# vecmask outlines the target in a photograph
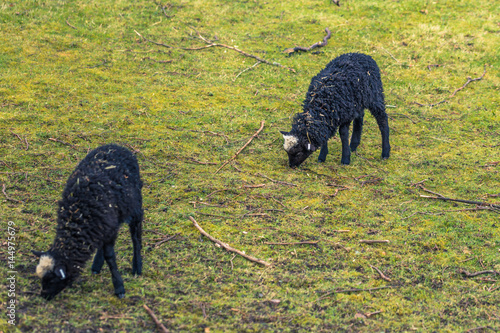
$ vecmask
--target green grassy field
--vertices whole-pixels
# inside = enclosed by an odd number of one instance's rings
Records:
[[[496,2],[483,0],[473,1],[340,1],[340,7],[326,0],[282,1],[141,1],[25,0],[0,3],[0,205],[2,230],[0,275],[3,285],[8,285],[8,221],[15,222],[16,326],[10,325],[4,310],[0,320],[0,332],[155,332],[157,327],[142,305],[147,305],[171,332],[257,332],[262,331],[309,332],[487,332],[500,330],[500,275],[487,273],[468,278],[462,272],[500,271],[499,212],[475,205],[421,198],[433,191],[447,197],[498,204],[500,191],[499,33],[500,17]],[[144,183],[144,275],[131,276],[132,247],[127,229],[122,227],[116,249],[127,294],[121,301],[115,297],[108,269],[93,277],[88,266],[76,283],[49,302],[39,297],[40,282],[34,271],[38,262],[30,250],[48,250],[55,232],[57,203],[69,174],[90,149],[111,141],[127,146],[137,154]],[[340,166],[340,140],[332,137],[326,163],[317,163],[317,152],[298,169],[290,169],[279,130],[290,130],[293,115],[299,111],[311,78],[337,55],[350,52],[371,54],[381,69],[391,130],[392,158],[381,161],[380,134],[374,119],[367,111],[362,141],[349,166]],[[217,247],[193,226],[190,215],[212,236],[273,265],[267,268]],[[306,47],[323,39],[327,27],[333,32],[326,47],[288,56],[282,50],[299,45]],[[208,40],[231,46],[294,70],[266,64],[221,46],[192,50],[207,45],[196,32]],[[259,128],[264,120],[264,130],[230,163],[216,174],[216,170],[236,153]],[[7,287],[0,290],[3,310],[10,300]],[[366,244],[359,240],[385,240],[389,243]]]

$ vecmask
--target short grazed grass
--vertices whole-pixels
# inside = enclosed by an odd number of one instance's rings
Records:
[[[8,324],[6,315],[0,317],[0,331],[45,332],[153,332],[157,327],[142,307],[146,303],[170,331],[197,332],[315,331],[418,332],[496,331],[500,329],[500,277],[489,273],[468,279],[460,272],[500,271],[499,214],[473,205],[420,198],[430,194],[418,186],[452,198],[498,203],[500,191],[499,32],[498,7],[494,1],[341,1],[341,8],[328,1],[137,1],[27,0],[0,3],[0,197],[1,221],[3,228],[0,274],[7,285],[7,221],[16,222],[16,327]],[[132,248],[127,229],[123,228],[117,246],[118,261],[128,295],[121,301],[114,296],[109,272],[93,277],[88,268],[75,285],[48,302],[38,297],[40,282],[34,273],[37,261],[31,250],[47,250],[54,236],[57,204],[68,175],[89,150],[110,141],[127,146],[137,154],[144,183],[144,274],[138,278],[131,275]],[[330,154],[324,164],[316,163],[317,153],[296,170],[288,168],[279,130],[289,130],[292,116],[299,111],[311,78],[333,58],[348,51],[371,54],[381,69],[391,130],[392,158],[380,161],[380,135],[373,117],[367,113],[361,145],[348,167],[340,165],[340,143],[337,137],[330,141]],[[274,264],[267,269],[215,246],[194,228],[188,217],[192,215],[208,233],[240,250]],[[246,71],[257,61],[228,49],[183,50],[206,45],[195,32],[211,40],[232,46],[295,70],[260,64]],[[309,46],[323,39],[326,26],[334,32],[326,47],[288,56],[281,51],[297,45]],[[236,153],[257,130],[262,119],[266,127],[234,161],[215,174],[218,167]],[[317,240],[317,245],[271,245],[266,243],[294,243]],[[486,75],[449,97],[470,78],[478,78],[486,71]],[[380,244],[360,244],[363,240],[390,240]],[[1,291],[3,306],[9,298],[5,287]],[[391,281],[384,280],[371,265],[381,270]],[[177,237],[155,247],[156,243],[172,235]],[[170,47],[158,46],[137,35]]]

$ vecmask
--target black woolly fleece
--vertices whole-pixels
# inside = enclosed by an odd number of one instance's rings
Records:
[[[299,141],[312,143],[316,147],[321,147],[325,145],[330,137],[334,136],[339,126],[363,115],[365,107],[369,109],[376,119],[380,115],[373,110],[385,110],[383,90],[379,69],[375,61],[368,55],[356,53],[348,53],[340,56],[331,61],[322,71],[313,78],[303,104],[303,112],[295,116],[290,134],[298,137]],[[386,117],[385,111],[379,117]]]
[[[114,144],[108,144],[91,151],[78,165],[68,180],[59,204],[56,235],[52,246],[49,251],[56,261],[63,261],[66,265],[68,278],[74,280],[80,273],[85,263],[91,256],[94,251],[107,243],[114,243],[118,234],[119,226],[122,222],[131,223],[142,220],[143,211],[141,190],[142,186],[137,159],[128,149]]]

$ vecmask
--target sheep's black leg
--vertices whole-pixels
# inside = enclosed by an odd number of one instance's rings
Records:
[[[328,154],[328,145],[326,142],[321,148],[320,153],[318,158],[318,162],[325,162],[327,154]]]
[[[139,215],[141,216],[132,221],[129,228],[133,244],[133,255],[132,270],[132,274],[142,275],[142,259],[141,255],[142,241],[142,214]]]
[[[350,148],[352,152],[355,152],[360,143],[363,125],[363,117],[359,117],[359,118],[354,119],[353,126],[353,130],[351,138]]]
[[[103,246],[103,250],[104,258],[110,269],[115,292],[118,298],[123,298],[125,294],[124,284],[121,276],[118,270],[114,248],[114,244],[107,244]]]
[[[94,259],[91,269],[92,273],[95,274],[99,274],[101,270],[104,263],[104,258],[103,249],[101,248],[99,248],[96,253]]]
[[[379,115],[376,119],[381,133],[382,139],[382,159],[388,159],[390,156],[390,152],[389,133],[388,118],[386,113],[384,111],[383,114]]]
[[[342,153],[341,164],[348,165],[350,164],[350,159],[349,138],[349,129],[350,123],[345,123],[347,124],[342,124],[339,129],[340,138],[342,143]]]

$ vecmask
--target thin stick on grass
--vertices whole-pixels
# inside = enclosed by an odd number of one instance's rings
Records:
[[[389,240],[360,240],[359,243],[371,244],[382,243],[389,243]]]
[[[215,174],[216,174],[224,167],[238,156],[250,143],[262,130],[264,127],[264,123],[265,123],[262,119],[260,127],[252,136],[242,148],[234,155],[228,160],[220,167],[216,170]]]
[[[477,327],[469,329],[466,331],[464,332],[468,333],[466,332],[484,331],[482,330],[488,329],[492,331],[496,331],[495,330],[493,327],[489,326],[479,326],[481,327]]]
[[[167,328],[159,321],[154,313],[147,305],[143,304],[143,306],[144,308],[153,320],[155,323],[157,327],[159,332],[161,332],[165,333],[169,332]]]
[[[290,183],[289,183],[282,181],[272,179],[265,175],[261,173],[257,173],[254,175],[265,178],[269,180],[274,183],[290,186],[297,186],[296,184]]]
[[[254,68],[261,63],[263,63],[260,60],[258,61],[253,65],[245,69],[238,74],[237,74],[233,80],[233,82],[236,81],[236,80],[239,76],[247,71],[248,71]]]
[[[229,252],[232,252],[237,254],[249,260],[268,267],[272,264],[265,261],[246,254],[234,248],[233,248],[227,244],[220,241],[210,235],[203,230],[193,217],[189,216],[189,218],[193,223],[196,228],[206,237],[210,239],[213,242],[219,245]]]
[[[488,206],[496,209],[500,209],[500,205],[493,204],[484,202],[468,200],[458,199],[449,198],[440,196],[434,197],[432,196],[420,195],[420,197],[424,198],[440,200],[446,201],[461,202],[459,203],[473,204],[483,206]]]
[[[289,243],[285,242],[265,242],[262,244],[271,245],[301,245],[303,244],[316,245],[320,242],[318,241],[303,241],[299,242],[293,242]]]
[[[18,138],[21,142],[21,143],[25,143],[26,147],[25,150],[27,151],[29,149],[29,145],[27,139],[28,138],[24,138],[24,140],[16,133],[12,131],[11,132],[12,134]]]
[[[487,65],[485,63],[483,73],[480,77],[473,79],[471,77],[467,77],[467,80],[465,84],[461,87],[456,89],[450,96],[450,98],[454,97],[455,96],[457,92],[462,90],[470,83],[476,81],[482,80],[484,77],[486,73],[486,67]]]
[[[393,281],[385,275],[380,269],[374,266],[369,264],[369,265],[371,268],[376,270],[379,274],[381,278],[389,282]]]
[[[299,46],[292,48],[288,48],[283,51],[285,53],[290,54],[300,51],[307,52],[319,47],[323,47],[327,45],[328,40],[331,36],[331,32],[329,28],[325,28],[326,35],[323,39],[323,40],[314,44],[309,47],[303,47]]]
[[[356,289],[358,288],[350,289],[340,290],[328,292],[320,297],[316,300],[320,300],[325,298],[331,295],[339,293],[343,293],[358,292],[368,291],[368,292],[382,289],[393,288],[390,286],[384,286],[380,287],[371,288],[363,289]]]
[[[173,235],[169,237],[165,238],[162,240],[154,244],[154,247],[157,247],[164,243],[169,241],[177,237],[180,234],[177,234]]]
[[[421,185],[419,185],[419,186],[422,190],[435,195],[437,196],[432,196],[420,195],[420,197],[430,199],[448,201],[458,202],[468,204],[478,205],[479,207],[499,213],[500,213],[500,205],[485,202],[469,200],[459,199],[450,198],[446,197],[439,193],[434,192],[427,189]]]
[[[48,140],[55,142],[61,143],[61,144],[69,146],[74,149],[77,150],[77,148],[73,145],[64,141],[60,140],[56,138],[49,138]]]
[[[199,164],[206,165],[217,165],[217,163],[211,162],[205,162],[199,161],[193,158],[190,158],[191,161]]]
[[[2,184],[2,192],[8,201],[10,201],[18,203],[23,203],[22,201],[15,199],[12,198],[7,195],[6,190],[6,185],[4,184]]]
[[[152,43],[156,45],[161,46],[168,48],[174,48],[174,47],[169,45],[153,41],[153,40],[148,39],[140,34],[140,33],[135,30],[134,31],[135,33],[143,39],[148,42]]]
[[[449,99],[454,97],[458,91],[459,91],[463,90],[466,86],[472,82],[477,81],[479,81],[483,79],[486,73],[486,69],[487,65],[485,63],[483,74],[479,77],[472,79],[471,77],[467,77],[467,81],[464,84],[464,85],[454,90],[454,91],[448,98],[436,103],[430,104],[423,104],[416,102],[412,102],[415,104],[419,106],[427,106],[431,107],[448,102]]]
[[[69,19],[65,21],[66,24],[73,29],[78,30],[77,28],[69,23]]]
[[[461,273],[466,277],[473,277],[486,274],[500,275],[500,272],[492,270],[486,270],[473,273],[469,273],[468,271],[462,270],[459,272]]]

